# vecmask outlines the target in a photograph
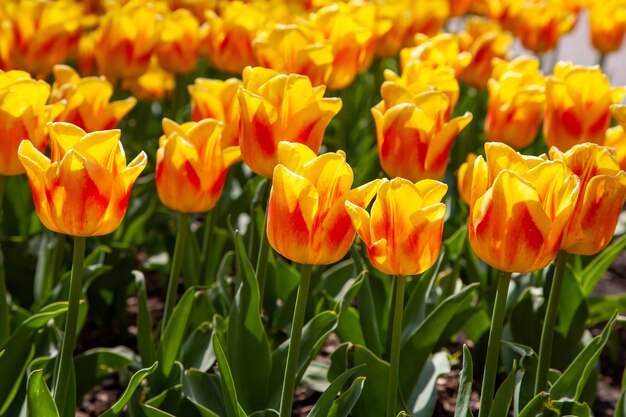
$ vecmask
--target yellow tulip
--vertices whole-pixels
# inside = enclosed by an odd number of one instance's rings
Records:
[[[550,150],[550,157],[554,160],[564,161],[574,174],[580,178],[580,190],[573,214],[565,230],[560,248],[570,253],[585,255],[594,255],[608,245],[612,238],[626,195],[626,173],[621,170],[615,159],[615,151],[595,144],[585,143],[573,147],[565,153],[552,146]]]
[[[621,48],[626,32],[626,2],[622,0],[605,0],[601,1],[593,2],[589,10],[590,32],[591,42],[595,49],[602,53],[608,53],[617,51]]]
[[[402,178],[396,178],[390,181],[383,179],[370,213],[349,199],[345,205],[353,224],[366,247],[370,261],[374,267],[384,273],[392,275],[414,275],[422,273],[433,265],[439,255],[442,239],[443,226],[446,207],[441,201],[447,190],[447,185],[433,180],[424,180],[414,183]]]
[[[345,152],[329,153],[318,156],[306,146],[298,143],[281,142],[278,146],[278,164],[274,170],[272,187],[267,210],[267,235],[270,245],[279,253],[288,259],[297,263],[316,265],[332,264],[344,257],[354,240],[355,231],[343,204],[349,200],[356,206],[363,207],[367,206],[375,194],[379,181],[375,180],[352,190],[353,176],[351,167],[345,162]]]
[[[178,9],[170,13],[166,13],[164,16],[161,35],[161,39],[156,49],[156,53],[158,57],[160,66],[166,71],[177,74],[185,74],[194,70],[196,66],[198,58],[200,45],[199,30],[199,24],[197,20],[191,12],[185,9]]]
[[[428,37],[434,36],[442,30],[450,15],[450,7],[449,0],[408,0],[406,3],[406,9],[405,13],[408,13],[410,17],[410,24],[407,31],[407,37],[406,42],[419,33]]]
[[[567,62],[560,62],[555,66],[554,75],[547,78],[546,89],[546,98],[545,119],[543,127],[545,141],[550,146],[555,146],[564,151],[579,143],[590,142],[602,144],[604,140],[606,130],[609,126],[610,120],[609,105],[621,102],[624,97],[626,90],[620,87],[611,88],[608,77],[604,75],[599,67],[587,67],[577,66]]]
[[[449,67],[454,69],[457,79],[472,60],[470,52],[461,51],[458,38],[453,35],[447,33],[443,33],[430,38],[424,35],[416,35],[417,46],[409,48],[405,48],[400,51],[400,57],[401,67],[403,68],[411,61],[418,61],[434,68],[443,67]]]
[[[77,126],[64,123],[55,123],[50,126],[51,150],[51,159],[47,157],[36,149],[31,141],[22,141],[18,151],[19,158],[25,169],[29,179],[37,213],[44,226],[53,231],[74,236],[96,236],[110,233],[118,227],[124,217],[133,184],[147,163],[146,153],[142,152],[127,166],[126,159],[120,140],[120,130],[112,130],[86,133]]]
[[[191,97],[191,117],[193,121],[198,121],[209,118],[215,119],[223,122],[222,143],[223,147],[232,146],[237,146],[239,143],[240,121],[240,109],[237,97],[238,90],[241,85],[241,81],[237,79],[232,78],[225,80],[218,80],[202,78],[197,78],[193,85],[187,86]]]
[[[484,262],[502,271],[524,273],[542,269],[550,263],[558,251],[565,228],[572,215],[579,190],[579,180],[562,161],[548,161],[545,157],[523,156],[504,144],[491,142],[485,145],[486,161],[481,155],[476,159],[473,172],[468,230],[470,243],[474,251]]]
[[[65,65],[56,65],[53,70],[55,81],[52,92],[51,103],[65,100],[66,104],[64,111],[57,117],[56,121],[71,123],[88,132],[113,129],[119,122],[136,104],[136,100],[133,96],[120,101],[108,102],[113,94],[113,86],[103,77],[91,77],[81,78],[73,68]]]
[[[314,42],[311,36],[307,36],[306,31],[299,25],[282,25],[278,24],[267,31],[261,32],[253,42],[254,49],[259,66],[273,69],[281,73],[287,74],[294,73],[304,75],[310,78],[314,86],[327,84],[332,68],[334,58],[332,45],[327,42]]]
[[[413,181],[424,179],[442,179],[445,172],[453,139],[472,120],[472,115],[468,113],[448,121],[449,98],[443,93],[434,91],[427,91],[412,95],[407,89],[390,82],[384,82],[381,91],[384,100],[371,109],[375,121],[380,162],[384,171],[391,177],[403,177]]]
[[[461,17],[465,15],[470,9],[471,1],[469,0],[449,0],[450,6],[450,17]]]
[[[125,79],[122,84],[122,87],[131,91],[139,100],[146,101],[159,101],[171,96],[176,86],[176,79],[175,74],[167,71],[161,67],[156,56],[152,56],[149,66],[146,71],[137,78]]]
[[[270,178],[277,163],[277,150],[279,141],[299,142],[306,145],[316,153],[319,149],[327,125],[341,108],[342,103],[339,98],[324,98],[325,86],[313,87],[308,77],[296,74],[284,75],[272,70],[260,67],[247,67],[243,73],[243,83],[238,93],[241,115],[240,145],[244,162],[257,174]]]
[[[197,122],[191,122],[179,125],[168,119],[163,119],[163,126],[164,134],[160,139],[157,155],[156,181],[159,198],[166,206],[178,212],[187,213],[204,212],[213,208],[219,200],[229,167],[239,160],[241,155],[238,146],[222,147],[222,123],[213,119],[207,119]]]
[[[473,175],[474,165],[476,160],[478,156],[473,153],[469,153],[466,158],[466,160],[459,168],[457,174],[457,184],[458,192],[464,202],[468,205],[471,203],[471,191]]]
[[[516,31],[519,38],[523,46],[529,50],[538,53],[546,52],[552,50],[556,47],[561,36],[571,31],[576,22],[576,16],[566,9],[546,2],[532,3],[522,3],[522,8],[517,18]]]
[[[17,151],[21,141],[25,139],[32,141],[34,147],[40,150],[45,149],[47,143],[46,124],[55,119],[63,109],[64,103],[60,102],[53,105],[46,105],[50,95],[50,87],[46,82],[33,80],[27,72],[16,71],[0,72],[0,137],[3,142],[3,146],[0,155],[0,175],[16,175],[24,173],[24,169],[17,156]]]
[[[525,148],[533,142],[536,136],[542,117],[545,99],[545,83],[543,75],[539,71],[539,61],[534,58],[521,56],[510,62],[496,61],[493,77],[489,80],[488,87],[489,96],[487,113],[485,121],[485,135],[488,141],[502,142],[516,149]]]
[[[613,116],[617,121],[618,125],[608,129],[606,133],[605,140],[603,144],[604,146],[614,148],[616,151],[616,159],[621,169],[626,171],[626,105],[616,105],[611,105],[610,109]]]

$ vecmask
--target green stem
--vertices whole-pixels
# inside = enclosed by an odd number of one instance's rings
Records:
[[[263,310],[264,290],[265,290],[270,248],[269,242],[267,236],[267,205],[266,203],[265,219],[262,226],[260,238],[260,245],[257,260],[256,269],[256,273],[259,289],[260,299],[260,309]],[[272,186],[271,179],[268,185],[270,190]],[[268,194],[268,201],[269,199],[269,192]]]
[[[209,251],[209,245],[212,239],[213,235],[213,210],[208,211],[205,217],[205,223],[203,239],[201,255],[202,267],[202,285],[209,285],[213,281],[209,279],[209,258],[210,260]]]
[[[395,279],[396,283],[395,288],[395,295],[391,349],[390,367],[389,376],[387,396],[387,417],[396,417],[396,404],[398,387],[399,371],[400,350],[402,329],[403,311],[405,284],[405,277],[399,274]]]
[[[8,295],[6,287],[4,263],[4,259],[2,251],[0,246],[0,347],[7,340],[10,334],[10,320],[8,300],[7,301]],[[4,196],[6,187],[7,177],[3,175],[0,175],[0,224],[3,224],[2,215]]]
[[[185,250],[185,246],[187,235],[189,231],[188,214],[183,213],[179,213],[178,228],[174,252],[170,272],[165,305],[162,322],[162,334],[164,333],[169,319],[175,305],[178,284],[178,280],[182,267]]]
[[[548,299],[547,308],[542,330],[539,354],[539,359],[535,383],[535,392],[536,394],[547,389],[553,338],[560,297],[560,294],[563,281],[565,268],[567,263],[567,253],[560,250],[556,257],[554,274]]]
[[[280,406],[280,417],[290,417],[292,412],[292,403],[296,382],[297,367],[301,342],[303,326],[311,277],[312,265],[303,264],[301,269],[299,287],[298,287],[295,307],[291,329],[287,360],[283,383]]]
[[[605,53],[599,53],[598,57],[598,61],[597,64],[604,73],[606,70],[605,65],[606,67],[606,62],[607,54]]]
[[[69,299],[62,345],[59,360],[60,360],[54,386],[54,396],[55,402],[60,413],[64,414],[69,401],[75,401],[75,399],[68,398],[68,389],[70,385],[71,373],[73,369],[72,360],[75,342],[77,334],[77,324],[80,298],[81,298],[84,263],[85,246],[86,238],[76,236],[74,239],[74,245],[72,267],[70,279],[70,286]]]
[[[493,311],[490,332],[488,342],[488,347],[484,371],[480,402],[479,417],[485,417],[489,415],[494,397],[496,377],[498,366],[503,324],[504,320],[508,290],[511,278],[511,273],[507,272],[499,271],[498,282],[495,303]]]

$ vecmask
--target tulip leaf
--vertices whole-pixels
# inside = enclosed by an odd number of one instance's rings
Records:
[[[135,270],[132,273],[135,279],[135,283],[137,287],[137,302],[138,306],[137,317],[137,342],[138,350],[141,356],[142,366],[147,367],[156,361],[156,351],[152,335],[152,320],[148,306],[147,294],[145,282],[145,278],[142,272]]]
[[[436,383],[438,378],[443,374],[450,372],[451,368],[447,353],[443,352],[438,352],[431,356],[427,361],[423,367],[416,385],[411,395],[407,400],[407,405],[413,417],[430,417],[434,413],[437,400],[437,391]]]
[[[164,332],[161,336],[157,354],[160,370],[159,374],[166,378],[169,377],[175,361],[178,357],[188,325],[190,313],[193,307],[195,288],[188,288],[175,306]]]
[[[550,400],[550,395],[545,392],[541,392],[534,397],[520,412],[517,417],[535,417],[539,414],[545,409],[547,404],[549,404]]]
[[[220,377],[216,375],[210,375],[195,369],[190,369],[182,373],[182,386],[183,394],[198,408],[203,410],[201,412],[203,415],[220,416],[226,415]]]
[[[334,401],[330,411],[327,417],[347,417],[360,397],[362,392],[365,380],[365,377],[357,377],[348,389],[344,392]]]
[[[123,346],[112,348],[96,348],[82,353],[74,358],[74,366],[78,391],[77,398],[80,398],[96,385],[102,382],[105,378],[118,372],[124,367],[139,361],[136,355],[132,350]]]
[[[279,417],[279,413],[275,410],[271,409],[265,409],[267,410],[263,410],[257,411],[249,415],[248,417]]]
[[[131,398],[137,388],[145,378],[156,370],[158,366],[158,362],[155,362],[151,367],[142,369],[133,374],[126,389],[112,407],[99,417],[111,417],[118,416],[122,411]]]
[[[616,405],[614,417],[626,417],[626,387],[622,386],[622,390]]]
[[[237,272],[242,283],[236,295],[228,320],[227,353],[238,398],[243,408],[249,413],[266,408],[269,390],[269,384],[272,361],[270,347],[260,314],[260,299],[258,284],[254,271],[246,253],[242,237],[236,231],[234,237],[237,260]]]
[[[227,417],[246,417],[246,414],[239,404],[232,373],[231,372],[230,365],[225,354],[218,336],[214,333],[213,340],[213,344],[217,359],[221,375],[221,381],[222,391],[224,398]]]
[[[441,336],[445,332],[446,326],[441,323],[449,323],[455,318],[456,314],[471,302],[475,295],[475,290],[479,284],[472,284],[467,286],[457,293],[447,298],[430,313],[405,343],[401,349],[400,362],[400,381],[399,385],[403,398],[409,398],[415,387],[423,367]]]
[[[472,391],[473,373],[473,362],[472,357],[465,343],[463,346],[463,366],[460,375],[459,388],[454,417],[465,417],[472,416],[470,405]]]
[[[590,295],[600,279],[613,263],[617,256],[626,249],[626,233],[613,242],[593,258],[593,259],[589,264],[585,266],[581,274],[583,281],[583,294],[587,297]]]
[[[334,401],[344,385],[359,369],[364,367],[366,365],[361,365],[345,371],[335,378],[322,394],[311,411],[308,417],[327,417],[329,414]]]
[[[617,320],[617,313],[615,313],[605,327],[601,334],[595,337],[580,353],[552,386],[549,391],[552,398],[558,399],[565,398],[576,401],[579,399],[585,385],[597,361],[602,350],[606,344]]]
[[[200,269],[202,264],[201,259],[201,249],[195,234],[189,231],[187,235],[184,259],[182,268],[183,268],[182,272],[185,288],[188,288],[199,285],[201,272]]]
[[[185,368],[196,368],[202,371],[208,371],[215,362],[216,358],[212,346],[212,333],[211,324],[208,322],[203,322],[194,330],[185,342],[183,346],[182,357],[181,361]]]
[[[2,371],[2,378],[0,378],[0,415],[4,415],[9,406],[16,395],[20,386],[28,365],[35,353],[35,339],[39,328],[44,326],[50,320],[66,312],[67,310],[67,302],[57,302],[46,306],[39,311],[28,318],[17,327],[11,335],[0,348],[4,353],[0,358],[0,368]]]
[[[142,411],[145,413],[146,417],[176,417],[174,415],[158,409],[150,405],[145,404],[141,404],[140,406]]]
[[[588,297],[589,311],[589,318],[587,322],[587,326],[599,324],[597,323],[608,321],[609,319],[615,311],[626,311],[626,294],[618,294],[614,295],[609,295],[598,297]]]
[[[43,371],[39,369],[30,373],[27,385],[28,411],[29,417],[58,417],[59,413],[50,391],[43,377]]]
[[[497,417],[509,415],[509,411],[515,390],[516,384],[517,364],[514,360],[512,370],[497,390],[489,415],[489,417]]]
[[[317,315],[312,319],[303,327],[301,345],[298,361],[296,383],[300,381],[309,364],[317,354],[325,342],[328,335],[336,328],[338,320],[337,313],[330,311],[325,311]],[[273,389],[270,393],[270,404],[277,408],[279,404],[289,344],[289,338],[272,353],[272,370],[270,380],[270,385]]]

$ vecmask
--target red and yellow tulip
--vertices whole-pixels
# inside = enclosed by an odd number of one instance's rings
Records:
[[[522,8],[517,18],[516,27],[516,32],[523,46],[527,49],[537,53],[542,53],[552,50],[556,47],[561,36],[571,31],[576,22],[576,16],[565,8],[545,1],[533,2],[522,3]]]
[[[457,172],[457,186],[458,192],[463,201],[468,205],[471,203],[471,192],[473,176],[473,173],[475,162],[478,156],[473,153],[469,153],[466,158],[466,160],[459,168]]]
[[[626,2],[623,0],[607,0],[593,2],[589,10],[590,32],[591,42],[595,49],[602,53],[609,53],[614,52],[620,49],[623,43],[626,32]]]
[[[238,94],[241,114],[241,124],[240,143],[243,160],[255,173],[270,178],[277,163],[278,142],[283,141],[303,143],[316,153],[319,149],[327,125],[341,108],[342,103],[339,98],[324,98],[325,86],[313,87],[310,80],[304,76],[295,74],[285,75],[272,70],[259,67],[247,67],[243,73],[243,82]]]
[[[191,122],[179,125],[168,119],[164,119],[162,123],[164,134],[160,139],[157,154],[156,181],[159,198],[166,206],[178,212],[187,213],[205,212],[213,208],[219,200],[227,173],[231,165],[240,160],[241,154],[238,146],[224,147],[222,143],[222,122],[212,119],[205,119],[198,122]]]
[[[454,69],[456,77],[460,77],[463,71],[470,63],[472,58],[470,53],[465,51],[461,51],[459,40],[456,36],[447,33],[443,33],[430,38],[424,35],[416,35],[415,40],[418,46],[401,49],[400,56],[401,67],[403,68],[411,61],[417,61],[422,62],[433,68],[444,67],[449,67]]]
[[[270,245],[279,253],[294,262],[317,265],[332,264],[344,257],[354,240],[355,230],[344,207],[345,201],[350,201],[357,207],[366,207],[375,194],[379,181],[375,180],[352,190],[353,176],[352,170],[345,160],[345,154],[341,151],[317,156],[309,147],[298,143],[281,142],[278,146],[278,164],[274,170],[272,187],[268,204],[267,219],[267,235]]]
[[[563,161],[549,161],[545,157],[523,156],[504,144],[490,142],[485,145],[486,160],[481,155],[475,161],[473,173],[468,230],[470,243],[474,251],[484,262],[502,271],[523,273],[542,269],[550,263],[559,249],[564,231],[573,213],[579,190],[579,180],[569,169]]]
[[[606,133],[605,140],[603,144],[604,146],[613,148],[617,151],[615,157],[617,162],[621,169],[626,171],[626,105],[616,105],[611,105],[610,109],[613,116],[617,121],[618,125],[608,129]]]
[[[19,159],[25,168],[29,180],[37,214],[44,226],[53,231],[74,236],[96,236],[110,233],[118,227],[125,215],[131,190],[136,179],[147,163],[146,153],[142,152],[127,166],[126,159],[120,140],[120,130],[110,130],[87,133],[78,127],[67,123],[53,123],[49,129],[51,144],[51,157],[49,158],[36,149],[32,142],[27,140],[21,142],[18,152]]]
[[[344,203],[357,232],[367,248],[368,256],[373,266],[384,273],[392,275],[415,275],[423,272],[432,266],[439,255],[442,239],[443,226],[446,207],[441,201],[447,190],[447,185],[433,180],[424,180],[414,183],[402,178],[396,178],[390,181],[382,180],[370,213],[350,199]]]
[[[178,9],[172,12],[164,14],[162,26],[161,38],[156,50],[160,66],[166,71],[177,74],[185,74],[194,70],[196,66],[198,58],[200,46],[199,25],[198,21],[191,12],[185,9]]]

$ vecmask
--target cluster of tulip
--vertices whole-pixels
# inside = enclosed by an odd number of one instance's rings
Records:
[[[127,391],[105,416],[118,415],[127,403],[132,416],[165,416],[167,411],[211,416],[291,416],[295,388],[332,330],[357,347],[339,347],[328,372],[329,383],[310,416],[372,416],[431,415],[419,399],[423,365],[406,353],[429,355],[454,317],[472,291],[459,277],[461,268],[487,271],[483,285],[495,290],[495,300],[486,303],[487,338],[479,416],[506,415],[515,394],[515,414],[533,416],[545,410],[583,409],[581,389],[606,340],[587,345],[558,380],[549,380],[558,308],[567,274],[568,257],[596,255],[611,244],[626,194],[626,88],[612,86],[601,68],[558,62],[550,76],[542,75],[539,57],[509,57],[515,35],[528,50],[540,54],[555,48],[560,37],[572,29],[582,8],[588,8],[592,44],[602,55],[619,50],[626,31],[625,1],[501,0],[435,0],[216,2],[188,0],[10,1],[0,4],[0,133],[5,146],[0,154],[0,204],[4,201],[6,179],[26,172],[38,218],[49,231],[75,237],[70,281],[57,283],[65,304],[54,306],[51,285],[30,322],[9,301],[0,253],[0,369],[15,367],[15,384],[0,382],[0,415],[21,409],[20,395],[33,415],[74,415],[76,375],[73,355],[80,321],[86,238],[110,234],[121,227],[136,180],[149,163],[146,152],[127,163],[118,124],[136,108],[144,106],[163,132],[156,150],[154,176],[144,176],[164,206],[178,214],[178,228],[167,284],[161,330],[153,337],[150,319],[139,320],[138,348],[144,368],[134,374]],[[518,374],[516,363],[496,394],[510,281],[553,266],[555,272],[542,293],[541,334],[537,354],[526,346],[513,346],[537,363]],[[180,276],[207,267],[211,243],[212,213],[231,198],[222,191],[237,180],[264,196],[264,183],[270,188],[261,225],[250,226],[248,253],[238,233],[231,241],[237,258],[225,253],[218,277],[191,285],[177,303]],[[372,113],[347,122],[372,128],[372,153],[381,164],[376,176],[359,184],[348,161],[354,148],[337,149],[325,139],[327,129],[338,136],[335,116],[354,104],[326,92],[364,83],[358,74],[373,75],[378,103],[369,103]],[[332,309],[317,299],[316,316],[304,326],[316,277],[341,266],[351,250],[350,265],[371,272],[344,284]],[[50,319],[66,312],[63,336],[52,368],[20,353],[19,347]],[[166,118],[162,107],[143,102],[164,99],[187,74],[208,75],[202,56],[209,59],[213,78],[198,77],[188,88],[189,107]],[[447,279],[441,264],[451,265],[450,296],[433,310],[431,328],[424,324],[434,285]],[[470,415],[471,358],[466,350],[456,415]],[[210,312],[187,336],[195,290],[211,293]],[[267,302],[270,280],[284,279],[294,290]],[[514,382],[525,374],[533,378],[528,399],[513,393]],[[271,354],[267,335],[289,329],[289,339]],[[457,33],[439,33],[451,16],[466,19]],[[155,371],[157,359],[161,370],[147,379],[150,392],[132,397],[140,382]],[[228,299],[230,266],[237,270],[237,294]],[[207,225],[200,250],[190,221]],[[381,301],[376,302],[369,281],[382,277]],[[200,400],[208,385],[219,391],[218,399]],[[461,248],[451,256],[447,242],[460,236]],[[382,400],[372,387],[376,378],[384,380]],[[53,379],[52,395],[41,371],[48,369]],[[430,342],[416,341],[428,330],[438,335]],[[378,321],[385,321],[387,338],[375,331]],[[268,320],[268,304],[282,312]],[[355,171],[375,160],[352,162]],[[626,386],[619,407],[626,416]],[[362,247],[374,269],[362,263]],[[28,386],[19,387],[28,368]],[[580,257],[569,269],[582,268]],[[349,304],[357,296],[359,311]],[[256,253],[256,269],[249,263]]]

